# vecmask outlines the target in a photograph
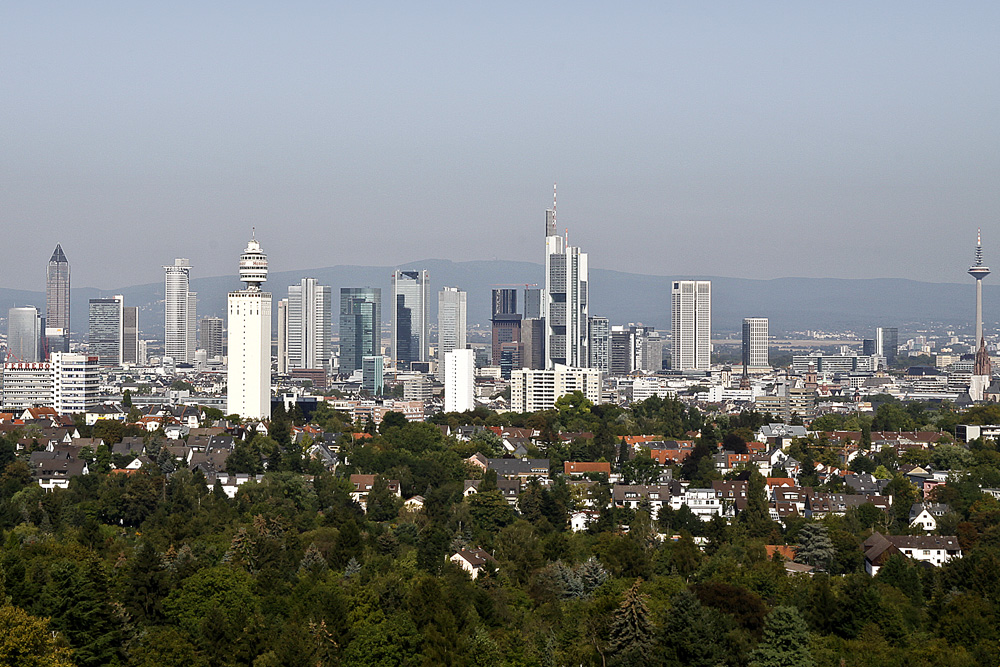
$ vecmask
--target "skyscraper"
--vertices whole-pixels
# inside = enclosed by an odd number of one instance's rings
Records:
[[[457,349],[446,353],[445,372],[443,380],[444,388],[444,412],[465,412],[475,409],[474,394],[474,377],[475,367],[473,349]]]
[[[466,345],[467,325],[467,293],[455,287],[444,287],[439,291],[438,300],[438,347],[437,354],[439,361],[443,362],[447,353],[456,349],[465,349]]]
[[[973,349],[977,350],[983,340],[982,290],[982,280],[991,272],[988,267],[983,265],[981,238],[981,230],[977,230],[977,245],[975,255],[975,264],[968,270],[969,274],[973,276],[976,282],[976,305],[975,338],[973,344]]]
[[[195,332],[196,328],[196,293],[190,291],[190,264],[188,259],[177,258],[173,265],[164,266],[165,273],[164,330],[164,355],[173,358],[176,363],[193,363],[196,346]]]
[[[324,368],[330,363],[331,356],[332,318],[332,299],[330,287],[319,285],[315,278],[302,278],[300,285],[292,285],[288,289],[287,324],[287,343],[288,365],[289,369]]]
[[[205,350],[208,359],[216,358],[221,359],[223,355],[223,319],[216,317],[201,318],[199,335],[200,341],[200,348]]]
[[[429,278],[427,270],[415,271],[396,270],[392,277],[392,351],[396,369],[409,369],[412,362],[426,362],[428,355],[428,300]]]
[[[590,356],[588,366],[592,368],[597,368],[606,374],[609,370],[609,360],[610,326],[608,318],[591,316],[588,321],[589,352]]]
[[[253,236],[240,258],[240,279],[246,283],[246,289],[228,293],[228,362],[227,385],[227,414],[239,414],[242,418],[265,419],[270,417],[270,403],[271,293],[261,292],[261,284],[267,280],[267,260],[258,243]]]
[[[124,299],[121,294],[110,298],[98,298],[89,300],[89,327],[88,350],[89,355],[97,357],[99,366],[119,366],[124,360]]]
[[[559,236],[556,225],[556,209],[554,192],[553,208],[546,211],[546,243],[545,266],[546,287],[542,315],[546,323],[546,338],[545,342],[546,368],[551,369],[558,363],[575,368],[586,367],[589,363],[588,315],[589,309],[588,280],[588,255],[576,247],[568,245],[568,236]]]
[[[70,265],[59,243],[55,249],[48,263],[46,278],[46,329],[44,333],[48,341],[49,352],[69,352],[70,322]]]
[[[33,363],[42,361],[42,344],[43,321],[36,307],[30,306],[9,308],[8,316],[7,362],[16,362]]]
[[[711,281],[684,280],[672,282],[672,370],[708,370],[711,365]]]
[[[744,318],[743,323],[742,348],[742,362],[745,371],[751,368],[769,368],[768,343],[768,318]]]
[[[517,343],[521,341],[521,316],[517,310],[517,289],[492,289],[491,323],[492,335],[491,362],[493,366],[501,366],[503,345],[509,343]]]
[[[523,317],[526,319],[537,319],[542,317],[541,313],[542,305],[542,288],[526,286],[524,290],[523,307]]]
[[[382,395],[384,388],[384,359],[381,355],[363,356],[362,363],[362,377],[361,388],[373,397]]]
[[[880,327],[876,329],[876,354],[884,357],[890,367],[896,359],[898,347],[898,328],[894,327]],[[981,326],[980,321],[979,330],[980,338],[982,337]],[[977,279],[977,285],[981,287],[981,279]],[[981,312],[981,304],[979,309]]]
[[[277,372],[280,374],[287,374],[289,370],[288,349],[288,299],[282,299],[277,302]]]
[[[349,375],[361,368],[365,356],[381,356],[381,288],[363,287],[365,288],[341,288],[340,323],[340,341],[339,372],[343,375]]]

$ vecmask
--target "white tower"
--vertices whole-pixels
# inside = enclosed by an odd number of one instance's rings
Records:
[[[242,418],[265,419],[270,417],[270,396],[271,294],[261,291],[261,284],[267,280],[267,260],[258,242],[252,237],[240,258],[240,278],[247,284],[244,290],[228,293],[228,369],[227,414],[239,414]]]
[[[672,370],[708,370],[711,365],[711,281],[689,280],[673,281],[671,294],[672,310]]]
[[[193,361],[195,348],[195,338],[192,329],[195,325],[196,294],[190,291],[190,275],[191,267],[188,259],[177,258],[173,265],[164,266],[165,274],[165,292],[164,311],[165,315],[164,332],[164,354],[178,363],[189,363]]]
[[[581,251],[579,247],[569,246],[568,235],[560,236],[557,231],[555,186],[554,185],[553,208],[546,210],[546,229],[545,294],[542,300],[542,316],[545,320],[545,342],[546,368],[551,369],[558,363],[575,368],[587,367],[590,361],[589,346],[589,283],[588,254]]]
[[[976,279],[976,308],[975,339],[973,345],[973,350],[978,350],[983,340],[982,292],[982,280],[990,273],[990,269],[983,265],[983,261],[981,239],[981,231],[977,229],[977,245],[975,257],[975,264],[967,271]]]
[[[470,349],[456,349],[445,354],[444,361],[445,368],[443,381],[444,387],[444,412],[465,412],[475,409],[474,392],[474,351]]]

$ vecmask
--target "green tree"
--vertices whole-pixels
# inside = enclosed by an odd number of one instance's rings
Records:
[[[723,651],[718,642],[719,630],[712,616],[701,604],[696,595],[684,588],[672,597],[671,602],[672,606],[665,626],[662,640],[666,650],[666,664],[672,667],[714,667],[723,660]]]
[[[752,471],[748,482],[747,503],[745,508],[738,516],[738,522],[745,527],[749,536],[755,538],[763,538],[769,535],[774,527],[774,523],[770,517],[765,487],[765,481],[758,471]]]
[[[777,606],[767,617],[764,630],[764,637],[751,654],[750,667],[811,667],[815,664],[809,651],[809,632],[806,623],[796,608],[791,606]]]
[[[836,550],[829,536],[828,530],[824,525],[816,523],[810,523],[803,525],[798,534],[798,547],[795,554],[795,562],[807,564],[824,571],[828,569],[830,562],[836,557]]]
[[[5,603],[0,609],[0,627],[3,631],[0,635],[0,665],[8,665],[12,667],[73,667],[69,650],[58,643],[55,635],[50,631],[48,620],[30,615],[22,609]]]
[[[613,664],[641,667],[650,663],[654,639],[654,632],[644,600],[645,596],[639,592],[642,579],[637,579],[627,591],[619,608],[613,616],[610,630],[609,649],[612,655]]]

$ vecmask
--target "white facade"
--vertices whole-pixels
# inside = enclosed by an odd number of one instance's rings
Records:
[[[278,374],[287,374],[289,369],[288,348],[288,299],[283,299],[278,301],[277,306],[277,370]]]
[[[711,365],[711,281],[684,280],[673,282],[671,295],[672,305],[672,370],[708,370]]]
[[[6,411],[21,411],[33,407],[47,407],[53,405],[53,378],[51,364],[42,362],[29,363],[25,362],[14,362],[3,365],[2,388],[2,408]]]
[[[552,209],[546,210],[545,291],[542,301],[542,316],[545,320],[545,344],[546,368],[551,369],[558,365],[580,368],[590,366],[589,305],[589,282],[588,255],[576,247],[568,245],[567,238],[557,233],[555,204]]]
[[[511,383],[511,412],[531,412],[555,408],[555,401],[560,397],[579,390],[593,404],[601,403],[601,393],[602,375],[599,370],[587,368],[572,368],[558,364],[554,369],[544,370],[518,369],[512,372]]]
[[[444,412],[466,412],[475,409],[474,392],[474,377],[475,371],[474,350],[462,348],[451,351],[445,354],[444,389]]]
[[[443,360],[448,352],[455,350],[465,349],[467,342],[466,334],[467,328],[467,292],[454,287],[443,287],[438,295],[438,359]]]
[[[742,358],[742,362],[745,368],[765,369],[770,367],[768,351],[768,318],[744,318],[743,323]]]
[[[53,376],[53,408],[61,415],[84,413],[99,403],[100,369],[97,356],[57,352],[52,354],[51,365]]]
[[[246,289],[228,294],[228,362],[227,385],[227,414],[239,414],[242,418],[265,419],[270,417],[270,396],[271,294],[260,291],[260,284],[266,280],[267,270],[266,255],[261,251],[259,243],[252,239],[240,258],[240,277],[246,284]]]
[[[286,336],[288,369],[325,368],[329,366],[332,353],[331,349],[332,327],[332,293],[330,287],[319,285],[315,278],[304,278],[299,285],[293,285],[288,288]]]
[[[193,363],[196,344],[195,334],[196,324],[196,293],[190,292],[189,285],[191,267],[188,259],[177,258],[173,265],[164,266],[165,273],[164,330],[164,355],[173,358],[176,363]]]

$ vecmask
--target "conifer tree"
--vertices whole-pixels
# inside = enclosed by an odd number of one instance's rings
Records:
[[[653,645],[653,629],[644,600],[645,596],[638,591],[643,579],[639,578],[626,593],[622,603],[612,619],[609,647],[614,664],[640,667],[649,663]]]
[[[767,617],[763,638],[751,655],[750,667],[813,667],[814,663],[809,650],[809,632],[805,621],[795,607],[787,606],[777,606]]]
[[[828,534],[827,528],[821,524],[805,524],[799,531],[798,540],[799,545],[795,555],[795,562],[807,564],[822,570],[826,570],[836,554],[836,550]]]

